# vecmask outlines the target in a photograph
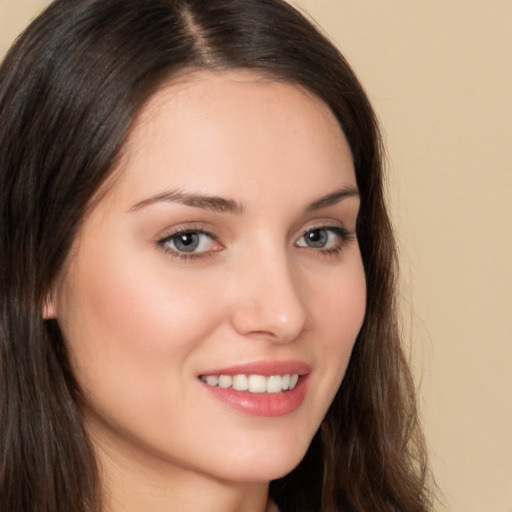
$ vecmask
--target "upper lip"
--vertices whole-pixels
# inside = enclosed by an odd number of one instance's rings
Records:
[[[215,368],[201,373],[200,375],[208,376],[209,375],[259,375],[266,376],[290,374],[297,374],[301,375],[308,374],[312,369],[310,365],[304,362],[296,360],[287,360],[283,361],[271,360],[262,360],[253,362],[230,366],[223,368]]]

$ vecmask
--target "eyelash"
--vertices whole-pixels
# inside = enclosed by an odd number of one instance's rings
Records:
[[[341,253],[342,251],[348,243],[356,239],[355,233],[350,231],[345,228],[339,226],[323,225],[311,227],[303,231],[302,235],[299,237],[299,241],[309,233],[316,231],[326,231],[332,233],[334,233],[338,240],[334,247],[325,249],[303,246],[298,246],[313,252],[318,256],[321,257],[335,256]]]
[[[183,235],[191,235],[193,234],[201,236],[203,235],[209,237],[213,243],[218,242],[218,240],[216,236],[201,229],[192,227],[190,228],[180,229],[174,232],[157,241],[157,245],[163,249],[165,253],[170,255],[172,257],[184,261],[189,260],[209,257],[221,249],[216,249],[207,251],[197,252],[196,253],[192,252],[188,253],[170,248],[167,244],[172,241]]]
[[[182,235],[196,235],[209,237],[213,243],[219,242],[216,236],[201,229],[192,227],[175,231],[161,239],[155,244],[172,257],[183,261],[192,260],[209,257],[222,249],[216,249],[198,252],[192,252],[188,253],[170,248],[167,244]],[[298,240],[300,240],[308,234],[317,231],[326,231],[334,234],[339,239],[334,247],[326,249],[299,245],[295,241],[295,246],[304,249],[312,251],[319,256],[334,256],[339,254],[344,249],[345,245],[356,238],[355,233],[341,227],[337,226],[322,225],[317,227],[311,227],[303,231]]]

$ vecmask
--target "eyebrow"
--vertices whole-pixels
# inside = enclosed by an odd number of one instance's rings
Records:
[[[156,195],[135,204],[129,211],[135,211],[147,206],[162,202],[179,203],[187,206],[209,210],[217,212],[242,214],[245,211],[243,205],[234,200],[215,196],[203,195],[188,193],[178,190],[173,190]],[[314,201],[306,207],[306,212],[310,212],[331,206],[338,203],[344,199],[350,197],[359,196],[358,188],[350,187],[345,187],[320,198]]]
[[[139,202],[132,207],[130,211],[137,210],[146,206],[161,202],[179,203],[184,205],[224,213],[234,213],[241,214],[245,210],[241,204],[234,200],[213,196],[201,195],[186,193],[179,190],[172,190],[174,191],[165,192]]]
[[[318,199],[311,203],[306,209],[307,212],[315,211],[319,209],[328,207],[336,204],[346,198],[351,197],[358,197],[359,195],[357,188],[351,187],[344,187],[332,193]]]

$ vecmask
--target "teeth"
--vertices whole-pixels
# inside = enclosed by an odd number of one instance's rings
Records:
[[[282,380],[281,376],[277,375],[275,376],[271,376],[266,379],[266,389],[268,393],[278,393],[282,391]]]
[[[266,383],[267,379],[263,376],[259,375],[251,375],[248,377],[249,387],[249,391],[252,393],[264,393],[267,391],[266,387]]]
[[[219,382],[219,377],[215,375],[211,375],[206,377],[206,382],[211,386],[217,386]]]
[[[242,375],[215,375],[201,376],[201,380],[214,387],[217,386],[221,388],[232,388],[238,391],[248,391],[252,393],[279,393],[283,391],[292,390],[296,385],[299,378],[299,374],[290,374],[266,376],[258,375]]]
[[[222,388],[227,388],[231,387],[233,382],[233,378],[230,376],[224,375],[220,375],[219,378],[218,386]]]
[[[235,375],[233,378],[233,389],[240,391],[245,391],[249,389],[249,384],[248,379],[246,375]]]

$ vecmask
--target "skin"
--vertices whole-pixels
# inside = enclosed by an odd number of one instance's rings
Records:
[[[85,420],[100,462],[107,511],[265,511],[267,506],[269,480],[286,475],[303,457],[342,380],[365,310],[365,278],[358,245],[354,233],[359,204],[351,150],[332,112],[318,99],[296,86],[263,78],[245,71],[216,73],[202,72],[166,86],[150,98],[133,127],[111,190],[87,215],[63,271],[55,284],[44,316],[58,319],[66,342],[73,370],[83,395]],[[258,361],[291,360],[305,361],[311,368],[305,401],[291,413],[275,417],[260,417],[236,410],[213,397],[197,376],[210,369]],[[237,203],[236,211],[219,211],[156,197],[178,189],[182,193],[225,198]],[[204,230],[197,255],[183,259],[170,236],[178,229]],[[303,234],[316,228],[329,237],[325,247],[308,247]],[[311,204],[342,189],[353,193],[311,210]],[[349,232],[345,238],[334,232],[335,227]]]

